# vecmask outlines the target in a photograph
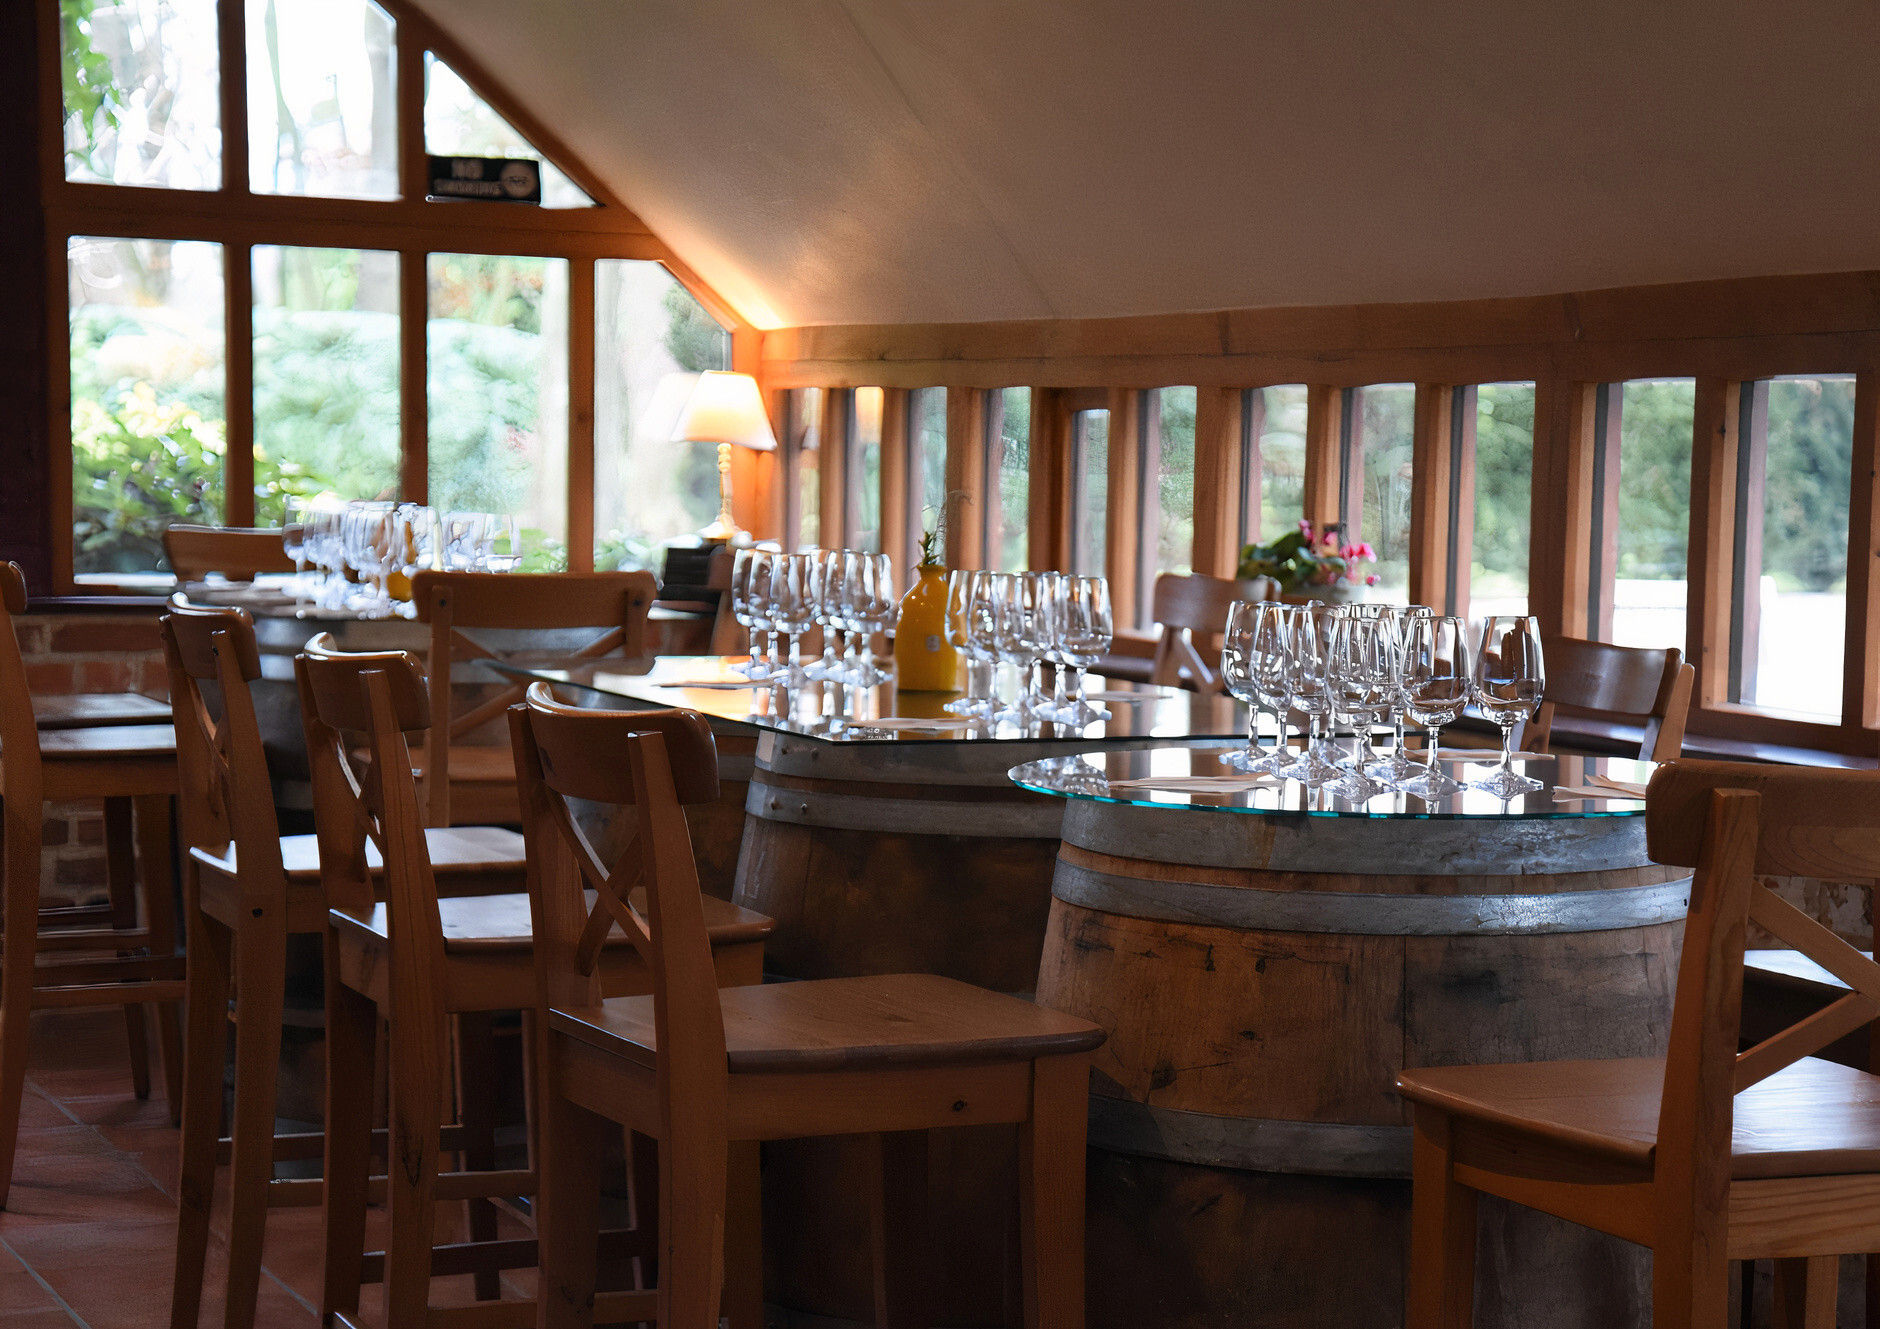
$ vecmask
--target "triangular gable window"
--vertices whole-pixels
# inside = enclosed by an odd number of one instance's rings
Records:
[[[427,52],[424,109],[424,133],[427,152],[438,155],[530,157],[542,162],[543,205],[552,208],[595,207],[595,201],[537,149],[442,59]]]

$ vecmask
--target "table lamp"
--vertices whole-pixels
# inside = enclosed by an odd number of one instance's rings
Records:
[[[701,372],[670,436],[672,442],[704,442],[717,444],[721,508],[715,520],[698,534],[707,543],[733,542],[748,535],[737,526],[731,511],[731,449],[735,445],[756,451],[774,451],[777,445],[756,381],[748,374],[720,371]]]

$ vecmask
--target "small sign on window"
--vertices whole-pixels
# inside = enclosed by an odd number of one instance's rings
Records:
[[[428,196],[439,199],[467,199],[541,204],[542,200],[541,163],[537,160],[428,155]]]

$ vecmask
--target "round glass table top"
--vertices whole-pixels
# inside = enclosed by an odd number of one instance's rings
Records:
[[[1246,774],[1224,760],[1242,748],[1238,742],[1202,745],[1085,753],[1031,762],[1012,768],[1008,777],[1023,789],[1061,797],[1181,811],[1377,818],[1520,819],[1640,816],[1645,811],[1644,788],[1656,766],[1652,763],[1620,758],[1538,755],[1515,758],[1514,770],[1542,783],[1542,789],[1505,800],[1494,794],[1470,788],[1433,800],[1393,790],[1358,801],[1337,795],[1326,786],[1311,788],[1300,782]],[[1466,784],[1494,773],[1500,753],[1484,749],[1480,754],[1444,747],[1437,765],[1452,778]]]

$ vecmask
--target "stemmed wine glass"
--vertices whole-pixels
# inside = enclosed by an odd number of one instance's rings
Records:
[[[306,570],[308,529],[313,504],[306,498],[291,494],[284,497],[282,534],[284,554],[295,564],[294,583],[296,617],[300,616],[306,593]]]
[[[1398,784],[1399,789],[1432,802],[1459,791],[1463,786],[1439,768],[1440,729],[1458,718],[1470,699],[1473,681],[1466,625],[1457,617],[1428,615],[1411,618],[1405,641],[1401,675],[1406,711],[1410,718],[1428,730],[1426,761],[1421,773]]]
[[[1326,684],[1334,720],[1350,723],[1354,729],[1353,755],[1340,778],[1327,787],[1332,794],[1359,803],[1385,791],[1386,787],[1366,777],[1364,770],[1369,730],[1387,703],[1391,686],[1388,651],[1383,640],[1382,619],[1380,615],[1351,613],[1341,616],[1333,626],[1326,672]]]
[[[1384,718],[1389,720],[1394,730],[1391,754],[1366,767],[1366,775],[1391,787],[1424,771],[1423,764],[1412,761],[1407,754],[1405,739],[1406,722],[1405,699],[1402,684],[1402,666],[1409,625],[1414,618],[1430,616],[1431,611],[1427,606],[1384,606],[1384,644],[1389,653],[1390,691]]]
[[[779,627],[775,615],[778,570],[777,563],[778,555],[773,551],[755,551],[749,571],[748,590],[750,612],[754,625],[764,633],[768,648],[762,654],[762,672],[750,676],[779,684],[784,680],[779,647]]]
[[[513,515],[493,513],[481,514],[480,570],[505,573],[515,571],[522,561],[522,555],[519,524]]]
[[[1277,773],[1313,788],[1340,777],[1338,759],[1342,756],[1326,734],[1326,720],[1331,714],[1331,698],[1327,675],[1330,657],[1331,629],[1344,614],[1344,607],[1317,603],[1303,606],[1292,619],[1289,647],[1293,678],[1293,708],[1308,716],[1308,741],[1300,757]]]
[[[733,615],[738,624],[746,629],[748,641],[748,659],[732,668],[755,682],[767,677],[768,670],[761,651],[760,634],[768,625],[764,610],[753,597],[753,583],[758,562],[768,556],[764,551],[751,547],[739,548],[734,558],[730,591]],[[455,521],[460,514],[453,514],[451,520]]]
[[[1060,713],[1068,708],[1066,677],[1069,666],[1064,656],[1061,617],[1064,607],[1064,597],[1067,574],[1059,572],[1027,573],[1037,579],[1036,602],[1038,609],[1037,638],[1041,661],[1053,666],[1053,689],[1047,700],[1041,689],[1039,695],[1038,718],[1064,724]]]
[[[452,511],[445,514],[441,522],[440,538],[443,565],[447,570],[456,571],[479,570],[485,513]]]
[[[785,687],[800,688],[805,678],[800,656],[800,637],[814,622],[813,575],[810,555],[798,553],[773,554],[772,599],[771,615],[774,627],[787,638],[787,650],[782,676]]]
[[[876,663],[873,651],[873,639],[876,633],[892,629],[897,615],[898,606],[890,556],[859,551],[844,551],[844,604],[853,633],[860,636],[860,651],[853,664],[849,682],[855,687],[868,688],[887,681],[890,675]]]
[[[1260,611],[1272,603],[1237,600],[1229,608],[1223,638],[1221,665],[1222,681],[1230,694],[1249,707],[1247,747],[1222,757],[1225,763],[1242,770],[1251,770],[1274,754],[1261,746],[1259,738],[1259,722],[1263,698],[1259,690]]]
[[[1499,727],[1501,735],[1501,761],[1496,772],[1470,785],[1505,800],[1544,788],[1541,782],[1513,771],[1512,745],[1514,728],[1532,715],[1542,699],[1545,677],[1538,619],[1516,615],[1493,615],[1484,619],[1475,661],[1474,679],[1476,700],[1482,711]]]
[[[943,709],[949,713],[973,717],[988,717],[998,708],[992,686],[996,647],[993,630],[992,572],[958,569],[949,574],[946,625],[946,638],[966,659],[966,687],[962,696],[944,704]]]
[[[838,647],[842,624],[840,612],[842,561],[840,551],[815,549],[808,552],[813,622],[822,629],[823,647],[818,659],[804,668],[804,677],[812,681],[840,682],[844,668]]]
[[[1289,719],[1292,708],[1294,688],[1290,643],[1298,613],[1295,607],[1272,601],[1261,602],[1256,622],[1252,653],[1254,681],[1259,699],[1275,716],[1277,723],[1277,741],[1271,753],[1247,767],[1250,772],[1281,774],[1295,761],[1289,746]]]
[[[1107,579],[1099,576],[1059,576],[1053,630],[1057,659],[1061,661],[1059,689],[1062,693],[1062,669],[1065,664],[1076,671],[1070,697],[1053,708],[1056,722],[1078,728],[1109,718],[1108,709],[1088,702],[1085,697],[1085,674],[1111,646],[1113,635],[1113,616]]]

